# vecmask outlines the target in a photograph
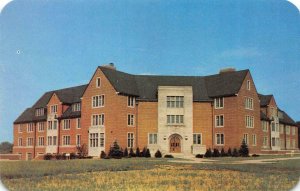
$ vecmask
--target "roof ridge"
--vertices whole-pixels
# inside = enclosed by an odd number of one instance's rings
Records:
[[[51,92],[55,93],[53,92],[59,91],[71,89],[80,87],[89,85],[87,84],[81,84],[83,85],[79,85],[65,88],[55,90],[51,90],[44,93],[46,94],[47,93],[51,93]]]

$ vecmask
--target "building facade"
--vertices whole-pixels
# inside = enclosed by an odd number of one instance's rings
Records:
[[[273,95],[263,95],[258,93],[249,70],[236,71],[232,70],[222,70],[219,74],[208,76],[169,76],[133,75],[118,71],[113,65],[105,65],[97,68],[89,83],[85,85],[47,92],[31,107],[25,110],[14,122],[14,144],[13,153],[20,154],[22,159],[30,160],[48,153],[76,153],[78,145],[86,144],[88,148],[88,154],[99,158],[101,151],[108,152],[113,142],[117,141],[122,148],[149,148],[152,155],[159,149],[162,153],[202,154],[209,148],[225,149],[234,148],[239,148],[244,139],[247,144],[251,153],[268,153],[292,150],[298,150],[298,129],[295,122],[284,111],[279,109]]]

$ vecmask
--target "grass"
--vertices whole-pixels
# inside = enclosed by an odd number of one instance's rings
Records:
[[[209,163],[185,163],[172,163],[167,159],[159,159],[131,158],[133,159],[109,160],[82,160],[60,161],[28,161],[0,162],[0,174],[2,182],[10,190],[235,190],[238,188],[240,190],[289,190],[299,182],[300,168],[300,159],[281,161],[270,164],[228,164],[219,162]],[[235,158],[227,158],[227,162],[231,159],[234,163]]]

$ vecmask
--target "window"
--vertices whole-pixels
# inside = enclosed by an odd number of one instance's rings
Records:
[[[286,126],[286,134],[289,135],[290,133],[290,126]]]
[[[284,139],[280,139],[280,146],[283,150],[285,146],[284,142],[285,144]]]
[[[134,137],[133,133],[128,133],[128,138],[127,147],[132,148],[134,145]]]
[[[288,138],[286,141],[286,148],[289,149],[290,147],[290,140]]]
[[[224,115],[216,115],[215,117],[215,121],[216,127],[224,127]]]
[[[131,96],[128,96],[128,107],[134,107],[135,101],[135,97]]]
[[[284,134],[284,125],[282,124],[280,124],[280,134]]]
[[[54,121],[48,121],[48,130],[53,130],[51,129],[56,130],[57,128],[57,121],[56,120]]]
[[[70,136],[63,136],[63,145],[70,145]]]
[[[167,96],[167,108],[183,108],[184,106],[184,96]]]
[[[53,136],[53,145],[57,145],[57,136]]]
[[[44,146],[44,137],[38,137],[38,146]]]
[[[29,123],[28,125],[27,123],[27,132],[33,132],[34,126],[34,124],[33,123]]]
[[[193,144],[202,144],[202,135],[200,134],[193,134]]]
[[[152,133],[150,134],[149,135],[148,140],[148,144],[157,144],[157,134],[156,133]]]
[[[257,144],[256,134],[253,134],[252,137],[252,145],[254,146],[258,145]]]
[[[81,144],[81,135],[76,135],[76,145],[80,146]]]
[[[269,137],[265,136],[263,138],[263,146],[268,146],[268,138]]]
[[[98,115],[92,115],[92,126],[103,126],[104,124],[104,114],[99,114],[101,115],[96,114]]]
[[[39,122],[38,125],[38,130],[39,132],[43,132],[44,131],[44,127],[45,123],[43,122]]]
[[[100,133],[100,147],[104,147],[104,141],[105,137],[104,139],[104,133]]]
[[[128,114],[128,126],[134,126],[134,115],[130,114]]]
[[[291,142],[291,146],[292,148],[296,148],[296,143],[295,139],[292,139]]]
[[[54,121],[53,124],[53,129],[56,130],[57,128],[57,121]]]
[[[33,146],[33,138],[29,137],[31,138],[27,138],[27,146]]]
[[[272,132],[275,132],[276,130],[275,123],[273,122],[271,122],[271,126]]]
[[[52,121],[48,121],[48,130],[51,130],[52,128]]]
[[[251,84],[250,80],[247,80],[247,90],[251,90]]]
[[[35,110],[36,111],[35,115],[38,116],[44,116],[44,108],[40,108]]]
[[[80,103],[76,103],[72,105],[72,109],[74,112],[77,111],[81,111],[81,104]]]
[[[268,128],[267,124],[269,124],[265,121],[260,122],[262,123],[262,129],[264,132],[268,132]]]
[[[98,133],[90,133],[90,147],[98,147]]]
[[[22,127],[20,123],[18,126],[18,132],[21,133],[22,133]]]
[[[77,130],[78,129],[80,129],[81,128],[80,123],[80,118],[77,118],[76,123]]]
[[[219,145],[224,145],[224,134],[218,133],[216,135],[216,144]]]
[[[249,116],[247,115],[245,119],[246,123],[246,127],[249,128],[253,128],[254,126],[254,117],[253,116]]]
[[[68,119],[64,120],[63,121],[63,129],[66,130],[70,129],[70,120]]]
[[[276,132],[279,132],[279,123],[275,123]]]
[[[248,146],[249,143],[248,138],[248,134],[244,134],[243,137],[243,139]]]
[[[184,116],[182,115],[167,115],[167,124],[183,124],[184,122]]]
[[[295,127],[291,127],[292,133],[292,135],[295,135]]]
[[[96,95],[98,96],[93,96],[92,99],[92,107],[94,108],[103,107],[104,105],[104,95]]]
[[[57,105],[52,105],[50,108],[50,110],[52,114],[57,113]]]
[[[253,110],[253,99],[251,98],[246,98],[245,101],[245,108],[248,109]]]
[[[18,146],[22,146],[22,138],[18,138]]]
[[[48,143],[47,141],[47,145],[50,145],[48,146],[52,145],[52,136],[48,136],[47,139]]]
[[[101,78],[97,78],[96,81],[96,87],[99,88],[100,88],[101,84]]]
[[[272,147],[275,147],[276,145],[275,138],[273,136],[271,140],[272,144]]]
[[[224,98],[222,97],[220,98],[215,98],[214,101],[215,105],[215,109],[219,109],[224,107]]]

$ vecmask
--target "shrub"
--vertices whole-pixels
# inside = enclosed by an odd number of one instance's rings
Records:
[[[168,154],[163,157],[165,158],[174,158],[173,155]]]
[[[88,149],[86,144],[81,144],[83,145],[79,145],[76,147],[78,154],[79,152],[79,158],[83,158],[87,156],[88,152]]]
[[[239,155],[239,154],[236,148],[234,148],[232,155],[232,157],[238,157]]]
[[[128,149],[126,147],[123,154],[124,157],[128,157]]]
[[[55,155],[56,160],[62,160],[63,159],[63,155],[58,153]]]
[[[146,154],[147,150],[145,146],[143,149],[143,150],[140,155],[142,156],[140,157],[146,157]]]
[[[149,149],[147,147],[146,152],[144,156],[144,157],[149,158],[151,157],[151,154]]]
[[[78,156],[74,153],[70,153],[70,159],[76,159],[77,157]]]
[[[229,148],[227,154],[228,156],[232,156],[232,153],[231,148]]]
[[[202,154],[198,154],[194,157],[199,158],[204,158],[204,155]]]
[[[155,154],[155,158],[161,158],[162,156],[161,152],[158,150],[157,150]]]
[[[44,155],[44,160],[51,160],[53,156],[50,154],[48,153]]]
[[[117,142],[118,141],[114,141],[113,145],[110,150],[110,154],[109,155],[111,158],[120,159],[123,157],[123,153],[120,148]]]
[[[103,151],[101,151],[100,158],[103,159],[107,156],[105,152]]]
[[[213,157],[220,157],[220,153],[218,149],[214,149],[213,153]]]
[[[103,158],[105,159],[110,159],[110,155],[109,157],[108,155]]]
[[[246,140],[243,140],[240,148],[239,151],[240,156],[245,157],[249,157],[249,150],[247,145],[245,141]]]
[[[130,148],[129,155],[131,157],[136,157],[136,155],[133,150],[134,149]]]
[[[136,157],[141,157],[141,155],[139,147],[137,147],[136,152]]]
[[[224,150],[224,148],[222,148],[221,151],[220,156],[223,157],[227,156],[227,155]]]
[[[212,157],[212,152],[210,148],[208,149],[207,150],[204,156],[204,157],[208,158]]]
[[[261,155],[255,154],[253,154],[252,157],[259,157]]]

